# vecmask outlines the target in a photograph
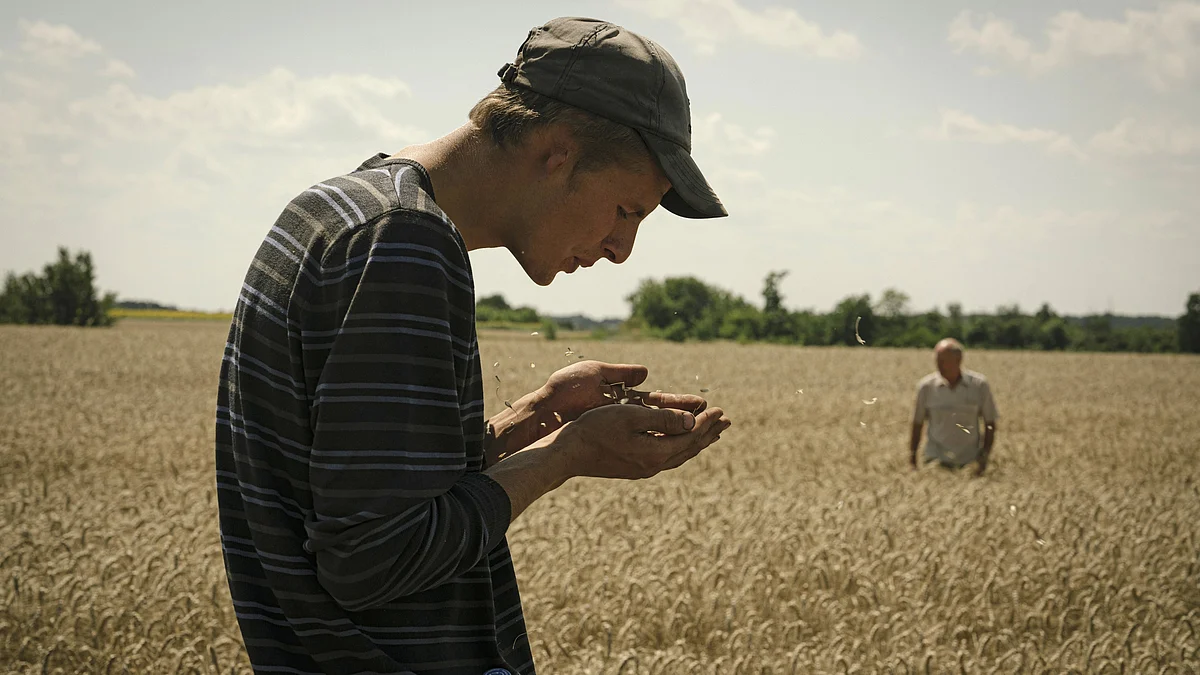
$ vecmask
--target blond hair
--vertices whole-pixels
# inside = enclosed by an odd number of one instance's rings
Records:
[[[580,155],[574,173],[603,169],[618,163],[640,173],[643,166],[642,160],[650,157],[649,150],[636,131],[629,127],[606,119],[543,95],[505,83],[499,86],[474,105],[470,111],[469,118],[474,125],[485,131],[496,145],[502,148],[511,148],[520,144],[529,132],[544,125],[559,124],[566,126],[580,146]]]

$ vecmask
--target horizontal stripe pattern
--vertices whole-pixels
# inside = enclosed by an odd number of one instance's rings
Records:
[[[358,672],[479,675],[495,667],[526,675],[534,672],[516,580],[505,537],[511,510],[505,491],[482,472],[484,428],[482,371],[474,322],[474,288],[469,259],[460,235],[435,203],[427,173],[416,163],[375,155],[351,173],[319,182],[297,195],[268,230],[241,287],[221,365],[216,412],[216,483],[223,556],[238,624],[255,672],[300,673]]]

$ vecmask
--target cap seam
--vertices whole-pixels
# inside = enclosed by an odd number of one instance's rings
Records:
[[[659,139],[672,144],[680,148],[689,154],[691,154],[691,149],[655,131],[647,129],[646,132],[649,133]]]
[[[556,95],[561,91],[568,77],[572,72],[578,58],[580,48],[589,42],[601,31],[612,26],[608,23],[601,23],[592,31],[579,40],[576,44],[572,45],[569,59],[558,79],[555,84],[554,91]]]
[[[661,128],[661,103],[662,92],[665,86],[665,82],[663,61],[657,50],[656,45],[648,39],[642,38],[643,42],[654,58],[654,61],[658,66],[656,74],[658,80],[656,90],[654,94],[652,112],[651,128],[657,130]]]

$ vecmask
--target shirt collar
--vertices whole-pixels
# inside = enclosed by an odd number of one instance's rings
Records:
[[[940,387],[950,387],[950,383],[940,372],[936,372],[937,380],[937,385]],[[966,386],[970,383],[965,371],[961,371],[959,381],[958,379],[957,385]]]

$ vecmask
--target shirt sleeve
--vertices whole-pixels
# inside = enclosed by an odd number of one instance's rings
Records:
[[[923,380],[918,386],[916,394],[916,398],[912,421],[914,425],[919,424],[923,424],[927,418],[928,414],[926,392],[926,388]]]
[[[980,413],[986,423],[993,423],[998,421],[998,412],[990,387],[989,383],[985,381],[981,386],[982,393],[981,398]]]
[[[355,612],[441,585],[475,566],[502,538],[509,524],[511,504],[503,488],[483,473],[468,471],[459,385],[472,358],[473,290],[464,252],[445,224],[438,222],[402,222],[386,215],[333,243],[323,256],[315,279],[311,315],[300,336],[306,354],[327,354],[315,388],[311,411],[312,440],[309,475],[314,511],[306,522],[306,550],[315,555],[318,580],[339,604]]]

